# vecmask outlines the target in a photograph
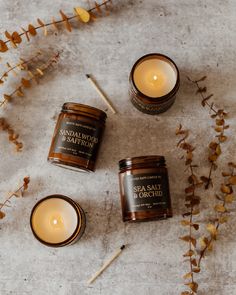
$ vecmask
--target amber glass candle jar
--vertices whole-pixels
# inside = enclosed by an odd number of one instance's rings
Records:
[[[170,199],[168,175],[167,169],[165,165],[165,158],[162,156],[143,156],[141,157],[127,158],[120,161],[119,163],[120,173],[119,171],[120,189],[121,201],[123,221],[145,221],[157,219],[164,219],[172,216],[171,199]]]
[[[73,170],[82,171],[94,171],[96,160],[104,129],[107,116],[103,111],[90,106],[76,103],[65,103],[63,106],[56,125],[52,141],[48,157],[48,161],[56,165]]]
[[[164,112],[172,106],[175,100],[177,91],[178,91],[180,84],[179,71],[175,63],[168,57],[164,55],[156,53],[152,53],[144,56],[139,59],[134,65],[131,71],[129,80],[130,82],[130,93],[131,101],[136,108],[142,112],[153,115],[158,114]]]
[[[67,197],[62,195],[51,195],[39,201],[33,208],[31,213],[30,222],[31,228],[33,233],[37,240],[44,244],[48,246],[55,247],[61,247],[73,244],[81,238],[85,230],[86,224],[86,220],[84,211],[78,203]]]

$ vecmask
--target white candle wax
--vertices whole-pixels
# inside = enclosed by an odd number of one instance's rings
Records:
[[[38,204],[34,210],[31,221],[32,227],[37,237],[47,243],[55,244],[64,242],[72,236],[76,229],[79,222],[77,213],[74,207],[68,202],[63,199],[57,198],[56,197],[47,199]]]
[[[178,74],[175,66],[171,62],[171,61],[164,57],[160,55],[152,55],[149,57],[147,57],[140,61],[134,69],[133,78],[135,85],[140,92],[149,97],[156,98],[161,97],[171,92],[176,85],[177,79]]]

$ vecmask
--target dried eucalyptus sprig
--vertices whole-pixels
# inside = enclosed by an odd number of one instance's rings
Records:
[[[185,189],[185,206],[187,210],[183,215],[184,220],[180,220],[183,227],[188,227],[188,234],[179,238],[187,243],[188,243],[188,250],[184,253],[183,257],[185,257],[189,263],[189,270],[184,276],[184,280],[190,280],[184,284],[188,286],[191,291],[185,291],[180,294],[185,295],[190,295],[197,293],[198,287],[198,283],[194,279],[194,274],[199,272],[200,270],[197,265],[197,255],[196,248],[197,240],[193,232],[199,230],[199,223],[195,222],[194,217],[200,213],[199,206],[201,198],[196,193],[198,187],[202,185],[197,176],[195,170],[198,166],[195,164],[193,164],[193,152],[195,149],[190,143],[186,141],[189,135],[188,130],[184,130],[181,124],[176,131],[176,135],[181,137],[177,145],[180,149],[184,150],[185,154],[184,158],[185,160],[185,164],[189,172],[188,181],[188,185]]]
[[[19,136],[14,130],[8,123],[5,118],[0,118],[0,130],[2,130],[8,133],[8,138],[9,142],[13,143],[15,146],[16,151],[19,152],[22,150],[23,146],[22,142],[19,141]]]
[[[16,87],[14,91],[13,91],[9,94],[4,94],[3,97],[2,101],[0,103],[0,107],[1,107],[14,98],[14,96],[23,97],[24,95],[24,89],[29,88],[32,86],[32,81],[38,82],[38,79],[44,75],[44,72],[57,63],[60,55],[59,52],[50,57],[45,63],[43,63],[38,66],[33,70],[28,70],[27,73],[28,76],[22,78],[20,84]]]
[[[2,203],[0,203],[0,219],[3,219],[5,216],[6,214],[1,210],[5,207],[10,207],[11,201],[10,201],[12,197],[18,197],[16,198],[23,197],[24,192],[28,189],[28,185],[30,181],[30,177],[24,177],[22,185],[17,189],[14,192],[10,193],[6,200]]]
[[[8,61],[6,64],[6,68],[7,66],[8,70],[4,72],[0,78],[0,85],[4,84],[8,77],[11,72],[16,76],[18,75],[17,71],[27,70],[29,65],[32,63],[33,63],[38,60],[38,59],[42,54],[41,50],[40,52],[39,50],[33,57],[27,60],[20,58],[18,63],[14,65],[11,65]]]
[[[27,29],[21,27],[22,33],[15,31],[12,34],[5,30],[5,36],[7,40],[0,40],[0,52],[5,52],[9,50],[8,43],[10,43],[13,48],[17,48],[20,43],[22,43],[22,37],[25,37],[27,41],[30,41],[30,38],[36,36],[38,30],[43,29],[45,37],[48,33],[48,27],[52,27],[58,31],[58,24],[64,24],[65,28],[70,32],[72,31],[72,27],[70,21],[77,18],[80,22],[87,23],[91,18],[95,19],[96,17],[95,13],[101,14],[102,12],[101,8],[104,7],[107,11],[109,7],[108,5],[113,2],[111,0],[107,0],[99,4],[95,0],[94,7],[88,10],[88,11],[80,7],[74,8],[74,15],[68,17],[61,9],[60,12],[61,20],[56,20],[52,17],[52,22],[46,23],[41,20],[37,18],[38,26],[36,26],[29,24]]]
[[[192,295],[197,294],[198,288],[198,284],[195,279],[195,274],[201,272],[201,260],[206,256],[207,251],[211,251],[213,247],[213,243],[217,238],[219,227],[228,221],[230,210],[229,205],[234,201],[233,186],[236,185],[236,173],[235,175],[236,164],[232,162],[228,163],[230,172],[223,172],[222,175],[225,178],[220,187],[220,193],[216,194],[215,196],[218,201],[214,206],[214,210],[216,214],[216,217],[208,223],[206,227],[207,233],[197,239],[193,232],[199,230],[200,224],[194,220],[194,216],[200,214],[200,210],[199,207],[201,198],[195,194],[198,187],[201,187],[204,182],[198,180],[196,170],[198,166],[193,164],[193,154],[194,148],[190,143],[186,141],[189,135],[189,131],[182,128],[181,124],[176,132],[176,136],[181,136],[181,138],[178,142],[177,146],[185,151],[185,164],[190,173],[188,180],[189,185],[185,189],[185,205],[188,211],[183,214],[184,219],[180,221],[182,225],[189,228],[189,234],[179,238],[188,243],[189,247],[187,252],[183,256],[187,258],[191,269],[184,275],[184,279],[190,280],[184,284],[191,290],[183,291],[180,295]]]
[[[219,228],[220,226],[228,221],[230,210],[228,207],[234,200],[233,190],[233,186],[236,185],[236,176],[235,172],[236,164],[231,161],[228,165],[230,172],[223,172],[222,175],[225,179],[223,183],[221,184],[220,189],[220,194],[216,194],[215,196],[218,202],[214,207],[214,211],[216,212],[216,218],[211,223],[207,224],[207,230],[211,236],[203,236],[200,241],[201,245],[201,249],[198,260],[197,264],[200,269],[202,258],[204,258],[208,250],[212,250],[213,244],[217,237]]]
[[[198,80],[193,80],[188,77],[188,80],[195,85],[197,89],[196,94],[200,94],[202,100],[200,104],[204,107],[208,107],[210,111],[211,118],[214,119],[215,123],[214,129],[216,133],[216,140],[211,141],[209,145],[209,154],[208,159],[210,166],[208,176],[202,176],[201,179],[204,183],[205,189],[207,189],[213,185],[212,175],[213,171],[217,169],[217,160],[221,154],[222,150],[221,145],[227,140],[227,136],[225,134],[225,130],[229,128],[229,125],[226,123],[227,113],[224,109],[219,109],[215,106],[214,102],[210,102],[210,99],[214,96],[213,94],[207,95],[207,86],[201,86],[200,83],[206,80],[207,76],[205,76]]]

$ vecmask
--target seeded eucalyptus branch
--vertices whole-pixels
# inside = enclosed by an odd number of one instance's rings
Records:
[[[215,103],[210,101],[214,95],[212,94],[207,94],[207,86],[201,86],[202,82],[206,80],[207,76],[205,76],[198,80],[193,80],[188,77],[188,80],[195,85],[197,89],[196,94],[201,96],[201,106],[206,107],[210,110],[210,117],[215,121],[214,128],[216,133],[215,137],[216,139],[212,140],[209,144],[209,153],[208,160],[210,165],[209,172],[207,176],[201,176],[201,179],[204,183],[205,189],[207,189],[211,186],[213,186],[212,174],[217,168],[217,161],[222,152],[222,144],[227,140],[227,136],[225,134],[225,130],[229,128],[229,126],[226,121],[227,117],[227,113],[224,109],[220,109],[216,108]]]

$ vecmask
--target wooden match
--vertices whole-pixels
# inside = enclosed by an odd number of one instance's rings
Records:
[[[112,104],[109,99],[102,90],[97,84],[95,81],[91,76],[91,75],[86,74],[86,76],[93,86],[97,92],[114,114],[118,113],[117,112],[116,110]]]
[[[88,282],[88,284],[90,284],[94,282],[97,278],[97,277],[101,275],[104,270],[108,268],[113,261],[120,255],[125,248],[125,245],[122,245],[113,255],[101,268],[101,269],[97,271],[94,275]]]

